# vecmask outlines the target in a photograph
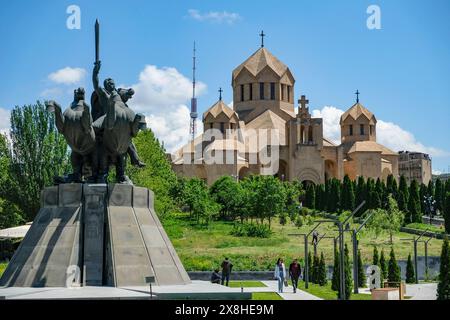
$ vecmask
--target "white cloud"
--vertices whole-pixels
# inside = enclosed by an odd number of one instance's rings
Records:
[[[10,125],[10,111],[0,107],[0,133],[5,134],[5,133],[9,133]]]
[[[198,10],[194,9],[189,9],[188,12],[189,16],[194,19],[198,21],[207,21],[217,23],[223,23],[232,24],[237,21],[241,19],[241,16],[237,13],[232,13],[225,11],[220,12],[216,11],[211,11],[206,13],[202,13]]]
[[[64,93],[63,89],[58,87],[54,87],[52,88],[48,88],[44,90],[40,93],[40,96],[45,98],[49,98],[55,99],[61,97]]]
[[[332,106],[326,106],[319,110],[312,110],[312,117],[323,118],[323,124],[324,136],[328,139],[337,144],[339,144],[341,139],[340,132],[340,124],[339,126],[340,117],[345,112],[341,110]]]
[[[378,120],[377,125],[377,142],[386,146],[394,151],[399,151],[404,150],[428,153],[432,156],[437,157],[441,157],[449,156],[450,152],[437,148],[425,145],[417,140],[412,133],[403,129],[395,123]],[[319,110],[313,110],[312,115],[315,117],[322,117],[324,126],[324,136],[336,143],[340,143],[340,128],[339,123],[340,117],[344,112],[343,110],[330,106],[326,106]]]
[[[443,174],[443,172],[439,170],[434,170],[433,168],[432,173],[434,175],[439,175]]]
[[[172,152],[183,145],[189,140],[190,112],[188,105],[192,94],[192,81],[180,73],[174,68],[159,68],[153,65],[147,65],[139,76],[139,83],[132,85],[136,95],[128,103],[134,111],[146,114],[148,124],[155,134],[164,144],[167,151]],[[206,91],[206,85],[201,82],[197,82],[197,95],[200,95]],[[202,126],[197,122],[198,131],[202,130]]]
[[[86,74],[86,70],[82,68],[77,68],[65,67],[49,74],[47,78],[56,83],[61,84],[69,85],[74,84],[81,82],[84,78]]]

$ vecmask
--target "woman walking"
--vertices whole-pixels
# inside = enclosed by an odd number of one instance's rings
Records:
[[[274,275],[275,279],[277,279],[278,283],[278,292],[281,293],[283,292],[283,288],[286,277],[286,271],[285,266],[283,262],[283,259],[279,258],[277,261],[275,268]]]

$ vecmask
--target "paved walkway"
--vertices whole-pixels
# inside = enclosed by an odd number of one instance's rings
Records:
[[[298,289],[294,295],[292,286],[287,286],[289,287],[284,287],[284,293],[279,293],[280,296],[285,300],[323,300],[319,298],[304,291]],[[278,284],[276,280],[269,280],[267,281],[260,281],[267,286],[265,287],[249,287],[243,288],[244,292],[273,292],[278,293],[278,288]]]

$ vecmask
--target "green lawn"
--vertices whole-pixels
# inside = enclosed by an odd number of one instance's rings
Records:
[[[237,288],[241,288],[241,286],[244,288],[264,287],[268,287],[265,284],[260,281],[230,281],[229,283],[229,287]]]
[[[405,226],[408,228],[414,229],[426,231],[424,230],[426,230],[437,233],[443,233],[445,232],[445,228],[442,226],[438,227],[440,226],[431,225],[422,223],[412,223]]]
[[[275,221],[272,225],[273,235],[269,238],[236,237],[229,234],[233,227],[233,222],[214,221],[209,228],[201,227],[192,224],[186,219],[186,215],[180,215],[166,220],[162,223],[187,271],[210,271],[219,266],[224,257],[229,257],[234,265],[233,271],[250,270],[257,271],[272,270],[278,257],[283,257],[288,263],[294,258],[303,258],[304,248],[302,237],[288,235],[292,233],[306,233],[314,226],[305,226],[298,228],[289,222],[286,226],[281,226]],[[362,233],[359,241],[363,262],[371,263],[374,244],[378,247],[379,251],[384,248],[386,258],[389,257],[390,246],[387,234],[374,239],[373,235]],[[411,242],[401,241],[402,238],[411,238],[412,234],[398,233],[393,236],[394,248],[397,259],[406,260],[409,254],[414,250]],[[319,243],[318,252],[323,251],[328,264],[333,264],[333,243],[331,239],[324,239]],[[440,256],[442,240],[432,239],[429,244],[428,251],[429,256]],[[336,236],[336,227],[325,223],[318,228],[319,233],[331,236]],[[350,234],[347,233],[345,238],[351,251],[351,243]],[[423,245],[419,245],[418,255],[424,255]]]
[[[253,292],[252,295],[252,300],[283,300],[283,298],[276,293],[274,292]]]

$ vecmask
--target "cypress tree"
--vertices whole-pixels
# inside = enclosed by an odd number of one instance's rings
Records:
[[[306,193],[305,206],[310,209],[315,209],[315,188],[313,184],[311,184],[307,186]]]
[[[419,192],[416,180],[413,180],[410,185],[409,193],[408,206],[408,210],[407,221],[411,223],[418,222],[416,223],[421,223],[422,221],[421,210],[419,196]]]
[[[379,254],[376,246],[374,246],[373,251],[373,260],[372,265],[378,265],[379,263]]]
[[[408,187],[407,182],[405,176],[402,175],[400,178],[399,188],[399,192],[403,192],[405,195],[407,201],[409,197],[408,191]]]
[[[308,264],[309,268],[308,272],[309,274],[309,278],[310,282],[315,283],[314,280],[314,268],[312,256],[311,252],[309,252],[308,257]]]
[[[445,227],[445,232],[449,234],[450,234],[450,191],[448,192],[447,192],[445,197],[443,214]]]
[[[439,281],[437,291],[437,300],[450,300],[450,258],[449,243],[448,238],[445,238],[443,242],[441,253],[440,268]]]
[[[426,209],[426,205],[424,201],[424,200],[427,195],[427,191],[428,193],[427,187],[425,184],[421,183],[419,190],[419,201],[421,209],[421,211],[422,215],[427,214]]]
[[[435,183],[435,196],[434,198],[436,202],[436,209],[438,209],[440,211],[444,210],[443,209],[443,186],[441,180],[438,178]]]
[[[387,279],[388,275],[388,272],[387,265],[384,253],[384,249],[382,249],[381,252],[380,256],[379,265],[381,272],[382,280]]]
[[[316,187],[316,192],[315,197],[316,201],[315,208],[318,210],[324,211],[325,209],[325,198],[326,200],[325,193],[325,186],[322,184],[318,184]]]
[[[387,178],[386,185],[387,194],[388,193],[393,194],[393,186],[394,176],[391,174],[389,174]]]
[[[392,183],[392,191],[393,189],[392,194],[395,199],[396,199],[398,194],[398,190],[397,181],[394,179]]]
[[[327,277],[326,266],[324,256],[322,251],[321,254],[319,263],[318,278],[318,284],[321,286],[325,286],[327,283]]]
[[[345,294],[344,300],[350,300],[350,296],[351,298],[353,284],[352,283],[351,268],[349,256],[349,252],[347,244],[345,244],[344,255],[344,265],[345,285],[344,295]],[[338,290],[338,298],[342,298],[340,296],[340,292]]]
[[[365,181],[363,176],[359,176],[357,181],[355,198],[356,198],[355,202],[356,201],[355,205],[358,205],[363,201],[367,199]],[[359,215],[365,210],[361,210],[356,214]]]
[[[340,283],[339,264],[339,256],[340,258],[339,252],[337,249],[334,256],[334,261],[332,279],[332,287],[331,285],[332,290],[337,291],[339,291]]]
[[[355,205],[355,197],[353,188],[352,183],[348,175],[345,175],[343,182],[342,188],[341,201],[341,209],[343,210],[347,210],[351,211],[354,209]]]
[[[427,187],[427,196],[432,196],[434,199],[434,184],[432,180],[430,180]]]
[[[330,183],[330,191],[328,199],[329,199],[328,204],[328,211],[331,213],[337,213],[340,208],[340,181],[337,179],[333,178]]]
[[[407,202],[405,193],[403,191],[399,191],[398,193],[397,200],[399,210],[403,211],[403,212],[407,213]]]
[[[413,264],[411,258],[411,254],[409,254],[408,257],[406,269],[406,283],[410,284],[415,283],[415,273]]]
[[[388,263],[388,281],[391,282],[400,282],[401,280],[401,273],[400,268],[397,263],[393,247],[391,249],[389,262]]]
[[[366,275],[364,271],[364,267],[361,256],[361,252],[362,251],[358,250],[358,287],[362,288],[366,287]]]
[[[312,282],[316,284],[319,284],[320,278],[320,261],[318,256],[316,255],[314,255],[313,260],[313,277],[312,275],[313,280]]]

